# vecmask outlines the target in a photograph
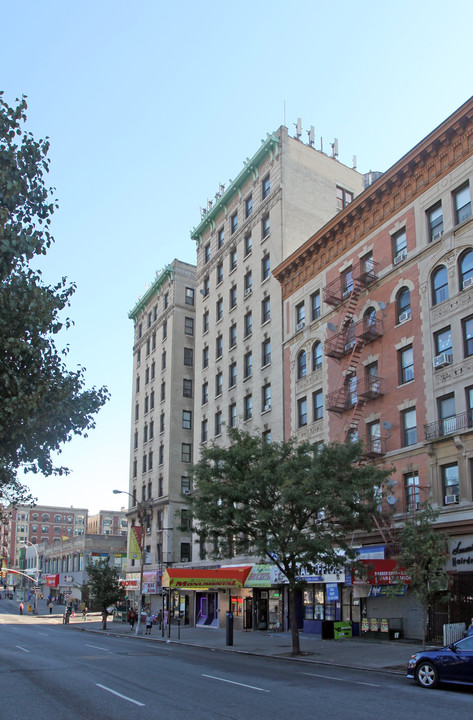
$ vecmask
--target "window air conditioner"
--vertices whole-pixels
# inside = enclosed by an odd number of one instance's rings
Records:
[[[301,330],[305,325],[305,321],[303,320],[301,320],[296,326],[296,331]]]
[[[348,352],[353,349],[353,348],[355,344],[355,339],[353,339],[346,343],[344,348],[345,352]]]
[[[473,285],[473,276],[464,280],[462,285],[463,289],[464,289]]]
[[[433,235],[432,240],[434,241],[440,238],[443,234],[443,230],[437,232]]]
[[[250,287],[249,287],[245,289],[244,296],[246,297],[252,292],[252,288]]]
[[[184,495],[189,495],[191,494],[191,490],[189,489],[185,489],[182,491]]]
[[[453,362],[453,357],[451,353],[444,352],[437,356],[433,360],[433,368],[440,368],[450,364]]]
[[[264,405],[264,411],[269,411],[271,408],[271,404],[268,404]]]
[[[454,504],[458,503],[459,501],[459,495],[453,494],[451,495],[446,495],[445,498],[445,505]]]
[[[403,250],[394,257],[393,264],[396,265],[404,260],[407,256],[407,251],[405,250]]]
[[[399,316],[398,323],[400,323],[405,322],[411,318],[411,313],[409,312],[404,312]]]

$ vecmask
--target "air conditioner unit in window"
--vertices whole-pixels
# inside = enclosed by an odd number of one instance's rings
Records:
[[[463,283],[462,288],[464,289],[468,287],[473,286],[473,276],[464,280]]]
[[[433,358],[433,368],[440,368],[450,364],[453,362],[453,357],[451,353],[445,352]]]
[[[433,235],[432,240],[434,241],[440,238],[443,234],[443,230],[437,232]]]
[[[404,260],[407,256],[407,251],[405,250],[403,250],[394,257],[393,264],[396,265]]]
[[[348,351],[352,350],[355,345],[355,339],[353,339],[346,343],[344,348],[345,352],[350,352]]]
[[[411,313],[409,312],[404,312],[399,316],[398,323],[400,323],[405,322],[411,318]]]
[[[244,296],[246,297],[252,292],[252,288],[250,287],[249,287],[245,289]]]
[[[185,495],[189,495],[191,494],[191,490],[189,489],[185,489],[181,492]]]
[[[271,404],[268,404],[264,405],[264,411],[269,411],[271,408]]]
[[[296,326],[296,331],[301,330],[305,325],[305,321],[303,320],[301,320]]]
[[[445,505],[454,504],[458,503],[459,501],[459,495],[453,494],[451,495],[446,495],[445,498]]]

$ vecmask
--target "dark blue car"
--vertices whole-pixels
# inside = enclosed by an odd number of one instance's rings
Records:
[[[407,677],[416,680],[418,684],[425,688],[435,688],[440,683],[448,683],[473,685],[473,636],[468,636],[446,647],[434,650],[422,651],[413,655],[408,664]]]

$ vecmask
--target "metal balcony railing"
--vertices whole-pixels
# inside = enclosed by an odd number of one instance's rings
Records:
[[[353,349],[356,340],[366,343],[371,342],[380,337],[384,334],[384,327],[382,318],[372,317],[364,318],[354,325],[351,325],[347,328],[327,339],[324,344],[324,351],[327,356],[339,359],[349,354]]]
[[[349,298],[355,286],[360,285],[364,287],[368,286],[377,279],[376,270],[379,264],[371,260],[369,261],[361,261],[352,267],[352,273],[349,278],[342,274],[326,286],[323,290],[323,298],[326,303],[335,307],[339,305]]]
[[[457,415],[424,425],[425,440],[427,441],[437,439],[467,429],[473,429],[473,410],[469,410]]]
[[[386,438],[378,437],[374,437],[372,438],[367,438],[363,454],[367,457],[375,457],[382,456],[386,454]]]
[[[365,375],[357,384],[357,391],[359,396],[369,400],[373,400],[384,395],[384,378],[371,375]]]

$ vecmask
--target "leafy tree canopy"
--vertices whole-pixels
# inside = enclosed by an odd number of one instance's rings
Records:
[[[87,569],[88,580],[85,584],[88,588],[90,597],[96,606],[105,609],[124,598],[125,594],[125,590],[119,582],[120,578],[118,569],[109,564],[109,558],[102,558],[97,564],[89,563]]]
[[[106,388],[85,389],[84,367],[70,372],[63,362],[68,349],[58,350],[54,340],[59,331],[70,326],[71,321],[62,314],[76,288],[64,277],[54,285],[47,285],[42,281],[41,272],[29,265],[34,258],[45,254],[53,241],[50,231],[51,218],[57,203],[52,198],[53,190],[45,186],[45,176],[49,169],[49,140],[35,140],[31,133],[24,131],[27,105],[24,96],[13,108],[8,105],[0,92],[0,499],[8,501],[25,501],[28,491],[17,479],[18,469],[46,475],[68,473],[67,468],[55,466],[51,455],[75,435],[82,435],[95,426],[95,415],[109,397]]]
[[[290,589],[294,589],[303,566],[310,572],[319,564],[340,567],[357,554],[351,547],[352,532],[363,529],[369,530],[378,511],[383,484],[389,472],[362,462],[362,447],[359,443],[325,444],[297,443],[293,440],[279,443],[267,443],[259,436],[253,436],[233,428],[229,430],[230,446],[226,448],[214,446],[203,448],[201,459],[192,469],[195,491],[190,501],[197,533],[207,539],[218,538],[218,556],[227,558],[239,553],[246,553],[274,562],[287,577]],[[298,653],[298,639],[293,636],[293,652]],[[291,624],[297,631],[294,605],[294,617]]]

